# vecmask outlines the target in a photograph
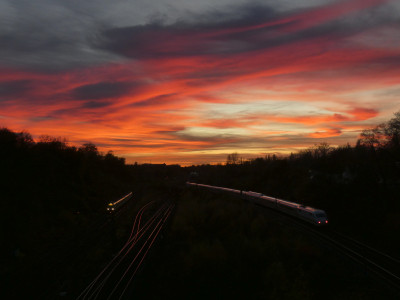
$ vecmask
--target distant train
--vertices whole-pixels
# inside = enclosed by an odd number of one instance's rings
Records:
[[[208,185],[187,182],[186,185],[190,187],[197,187],[206,189],[212,191],[217,192],[221,192],[237,196],[250,202],[280,211],[310,223],[316,226],[324,226],[328,224],[328,219],[325,211],[285,200],[280,199],[264,195],[260,193],[249,191],[244,191]]]
[[[133,197],[133,195],[131,191],[130,193],[126,195],[120,199],[114,202],[110,202],[107,206],[107,212],[112,213],[119,209],[122,206],[129,200]]]

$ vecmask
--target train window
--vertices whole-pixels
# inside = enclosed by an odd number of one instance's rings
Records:
[[[325,218],[326,216],[326,215],[322,213],[318,213],[317,215],[316,213],[316,217],[321,218]]]

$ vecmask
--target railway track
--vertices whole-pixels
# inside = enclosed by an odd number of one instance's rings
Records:
[[[153,208],[157,203],[152,201],[143,206],[136,215],[129,238],[123,247],[86,288],[82,292],[76,300],[113,299],[124,299],[128,292],[131,283],[135,277],[149,251],[159,235],[162,228],[169,217],[174,207],[173,203],[165,203],[160,206],[152,213],[148,217],[148,211]]]
[[[239,190],[215,186],[212,186],[187,182],[188,186],[206,189],[216,193],[223,193],[242,198],[244,193],[250,198],[250,202],[267,210],[272,214],[291,219],[291,223],[296,225],[297,227],[301,227],[303,231],[312,234],[322,242],[330,245],[343,254],[360,264],[376,277],[381,279],[387,286],[392,288],[398,295],[400,300],[400,260],[380,251],[377,250],[342,233],[335,231],[331,226],[327,227],[317,227],[299,217],[299,214],[295,214],[293,210],[287,211],[282,208],[284,207],[287,209],[290,205],[283,205],[281,209],[274,201],[278,201],[278,199],[269,197],[265,198],[265,196],[261,194],[253,192],[243,192]],[[265,201],[259,201],[264,196]],[[284,200],[279,201],[284,202]]]
[[[329,227],[318,228],[284,213],[273,210],[269,208],[264,208],[274,213],[285,217],[291,220],[292,223],[315,236],[323,243],[328,244],[341,253],[357,263],[361,265],[377,278],[386,283],[386,285],[398,293],[400,300],[400,260],[355,239],[349,236],[339,232]]]
[[[346,235],[331,229],[330,229],[323,233],[323,238],[336,246],[342,252],[364,266],[370,271],[380,278],[393,288],[398,291],[400,297],[400,260],[356,240]]]

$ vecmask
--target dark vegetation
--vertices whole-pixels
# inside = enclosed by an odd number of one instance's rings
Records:
[[[192,179],[204,183],[260,192],[272,196],[308,205],[326,210],[332,225],[381,247],[396,256],[400,253],[400,192],[400,111],[391,120],[372,129],[363,130],[355,147],[348,145],[336,147],[332,147],[326,143],[322,143],[288,157],[278,157],[274,155],[247,161],[240,159],[239,155],[234,153],[228,156],[227,164],[218,166],[206,165],[189,168],[192,173]]]
[[[111,153],[101,156],[93,144],[86,144],[79,148],[69,146],[60,139],[43,136],[36,143],[28,132],[15,133],[5,129],[0,129],[0,137],[1,195],[3,212],[2,219],[4,223],[6,238],[6,243],[2,245],[2,250],[14,252],[18,256],[30,255],[32,251],[41,251],[40,246],[51,246],[45,244],[58,238],[75,226],[81,225],[87,221],[86,216],[98,213],[104,209],[106,202],[121,196],[132,188],[133,177],[123,159],[116,157]],[[29,243],[35,242],[35,247]]]
[[[117,157],[111,152],[101,154],[93,144],[85,144],[80,147],[70,146],[64,139],[45,136],[41,136],[36,142],[28,132],[17,133],[2,127],[0,131],[0,195],[2,211],[1,222],[1,266],[0,273],[6,287],[2,295],[10,294],[10,300],[19,296],[23,299],[46,299],[46,292],[54,295],[54,291],[70,290],[71,286],[77,286],[90,276],[94,276],[99,267],[108,260],[125,239],[124,233],[129,231],[135,211],[119,216],[117,220],[111,220],[106,213],[106,206],[109,202],[116,201],[132,190],[135,195],[135,200],[140,201],[145,191],[163,190],[165,186],[164,179],[178,166],[152,165],[127,165],[124,158]]]
[[[135,214],[142,204],[154,199],[172,199],[177,201],[177,209],[162,239],[152,253],[134,287],[133,294],[140,299],[178,298],[195,299],[213,298],[294,299],[355,299],[375,299],[382,293],[382,287],[360,271],[351,270],[351,262],[343,260],[329,249],[323,248],[305,234],[287,226],[285,221],[267,214],[262,208],[250,206],[240,200],[184,190],[184,182],[188,179],[203,183],[255,191],[327,210],[331,226],[396,256],[400,253],[400,193],[400,112],[393,119],[372,129],[363,131],[356,146],[331,147],[326,142],[287,157],[268,156],[248,161],[243,160],[235,153],[229,155],[226,165],[207,165],[187,167],[159,165],[127,165],[124,159],[117,157],[111,152],[102,155],[92,143],[75,148],[60,138],[42,136],[35,142],[28,132],[16,133],[4,128],[0,130],[0,180],[2,213],[1,222],[2,263],[0,272],[6,286],[12,291],[32,292],[22,299],[46,299],[56,291],[68,291],[67,295],[77,295],[90,281],[125,241]],[[134,192],[136,202],[127,206],[124,213],[112,220],[104,212],[107,203],[118,199],[130,191]],[[332,282],[339,287],[332,295]],[[63,270],[62,276],[53,270]]]
[[[248,204],[239,199],[202,191],[190,190],[182,194],[174,217],[164,237],[153,251],[140,276],[134,284],[130,299],[294,299],[397,299],[392,290],[370,275],[358,265],[327,246],[318,242],[309,234],[292,226],[285,217],[260,207]]]

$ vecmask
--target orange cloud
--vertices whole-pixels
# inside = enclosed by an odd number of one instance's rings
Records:
[[[327,128],[329,129],[325,129],[309,134],[308,136],[312,138],[326,138],[340,136],[342,133],[343,132],[339,129],[335,129]]]
[[[400,107],[395,101],[400,94],[396,87],[400,84],[399,47],[365,47],[349,42],[354,35],[369,34],[372,29],[368,27],[346,32],[340,20],[363,10],[372,8],[388,1],[356,0],[333,3],[326,6],[288,15],[276,16],[269,20],[230,27],[223,23],[197,28],[188,26],[180,30],[168,26],[153,28],[143,26],[139,37],[133,28],[115,29],[122,37],[106,49],[133,59],[119,64],[108,64],[52,73],[17,70],[2,68],[0,72],[0,125],[15,130],[28,130],[36,136],[43,134],[67,137],[74,145],[90,141],[98,144],[101,150],[114,150],[117,154],[140,158],[157,157],[176,162],[179,156],[184,160],[201,161],[193,157],[200,152],[214,158],[224,156],[213,152],[256,151],[264,153],[269,149],[290,149],[312,145],[315,139],[331,138],[334,142],[357,137],[357,129],[381,116],[380,101],[369,97],[368,102],[363,99],[376,90],[387,94],[386,110],[397,111]],[[255,112],[258,103],[281,102],[287,109],[274,104]],[[229,105],[243,105],[243,111],[230,112]],[[303,103],[305,108],[290,109],[290,103]],[[141,43],[132,44],[132,36],[137,37]]]

